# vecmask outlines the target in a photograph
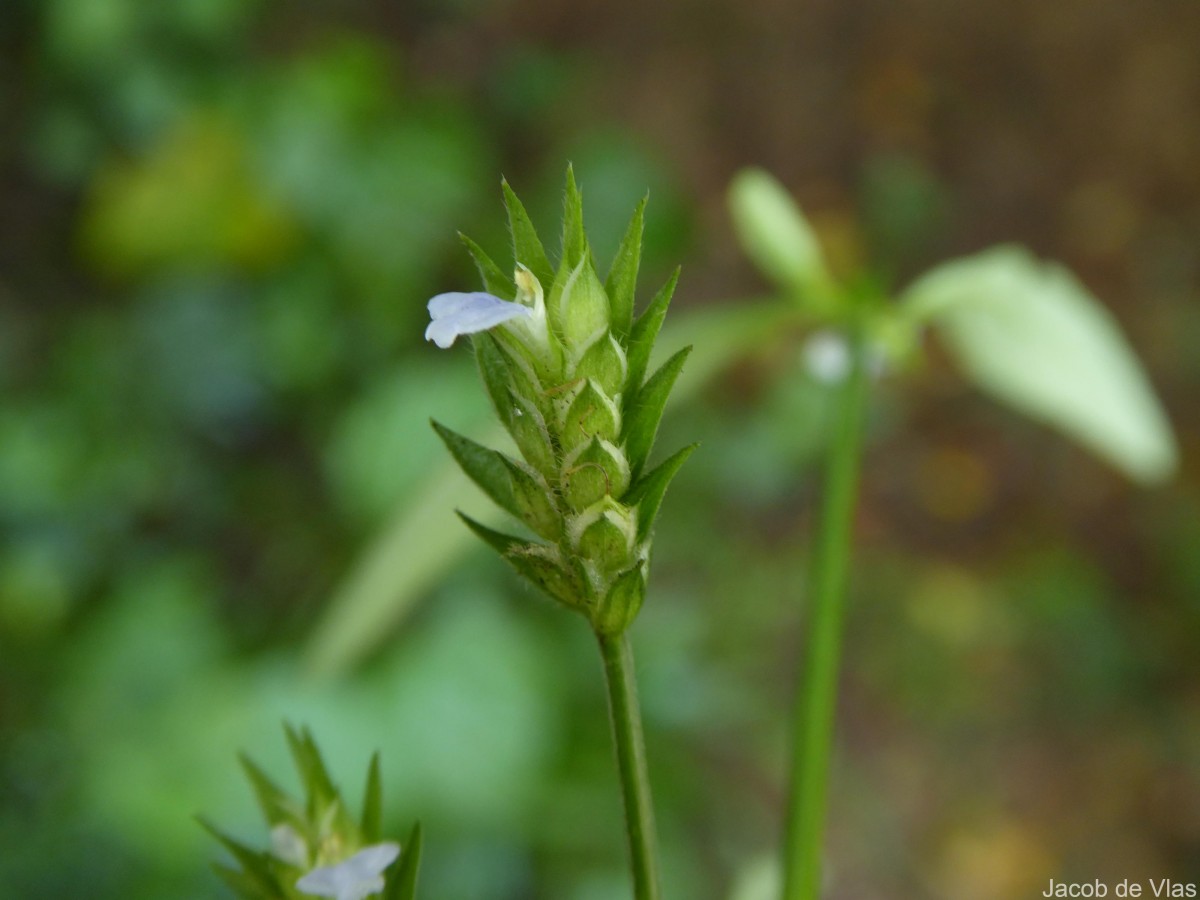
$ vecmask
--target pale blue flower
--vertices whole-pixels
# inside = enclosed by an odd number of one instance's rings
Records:
[[[391,841],[366,847],[341,863],[317,868],[309,872],[297,881],[296,888],[303,893],[338,900],[360,900],[385,888],[382,872],[396,860],[400,852],[400,845]]]
[[[425,338],[443,349],[450,347],[459,335],[472,334],[490,329],[505,322],[522,317],[529,318],[534,317],[534,309],[524,304],[506,301],[486,292],[451,292],[437,295],[430,300],[427,306],[432,319],[425,332]]]

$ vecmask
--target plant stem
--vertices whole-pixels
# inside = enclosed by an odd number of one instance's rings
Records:
[[[611,637],[597,634],[604,666],[615,751],[622,788],[635,900],[660,900],[654,819],[631,646],[625,634]]]
[[[825,472],[824,496],[811,566],[810,607],[795,702],[791,781],[784,843],[783,900],[815,900],[819,896],[826,796],[835,714],[845,592],[867,396],[867,383],[859,340],[851,339],[852,369],[838,396],[836,424]]]

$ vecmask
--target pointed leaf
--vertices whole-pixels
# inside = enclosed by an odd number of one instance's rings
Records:
[[[632,400],[642,383],[655,342],[680,275],[680,269],[676,268],[668,280],[633,326],[627,344],[627,354],[626,401]]]
[[[403,847],[398,867],[385,878],[387,886],[384,895],[384,900],[415,900],[422,848],[422,836],[421,825],[416,823]]]
[[[543,245],[524,206],[507,181],[503,179],[502,184],[509,221],[509,228],[513,243],[514,261],[527,266],[541,284],[544,289],[548,289],[554,278],[554,270],[550,263]]]
[[[432,420],[432,425],[464,472],[501,508],[520,518],[521,510],[514,495],[508,460],[503,454],[480,445],[442,425]]]
[[[375,751],[371,758],[364,795],[362,816],[360,825],[363,842],[368,845],[378,843],[382,838],[382,782],[379,751]]]
[[[1001,247],[939,266],[918,280],[901,298],[912,321],[929,321],[976,385],[1019,410],[1060,429],[1138,481],[1151,484],[1169,478],[1177,466],[1177,450],[1171,427],[1140,364],[1111,315],[1065,268],[1040,262],[1021,248]]]
[[[557,541],[562,532],[562,518],[552,497],[552,492],[544,478],[528,465],[500,456],[508,471],[518,518],[536,533],[547,540]]]
[[[613,331],[623,340],[631,330],[637,277],[639,268],[644,224],[644,213],[648,197],[644,197],[639,203],[628,226],[605,282],[605,288],[610,300],[612,314],[611,318]]]
[[[239,754],[238,759],[255,792],[259,806],[271,827],[282,821],[290,821],[294,815],[290,798],[245,754]]]
[[[587,580],[577,561],[561,560],[556,549],[535,544],[527,544],[522,547],[515,547],[505,556],[520,575],[549,597],[572,609],[583,610],[587,607],[588,591]]]
[[[486,253],[481,247],[465,234],[459,233],[459,237],[473,258],[482,280],[486,291],[506,301],[514,301],[516,293],[515,287],[511,279]]]
[[[457,512],[459,516],[473,532],[502,555],[518,574],[551,598],[573,608],[582,608],[584,601],[584,591],[581,580],[560,558],[557,549],[521,539],[494,530],[474,520],[461,512]]]
[[[572,166],[568,164],[564,194],[564,203],[562,249],[562,264],[569,270],[574,270],[584,258],[587,253],[587,243],[583,225],[582,198],[576,182]]]
[[[310,815],[318,814],[337,798],[337,791],[331,779],[318,749],[310,733],[305,727],[298,732],[289,725],[285,724],[285,732],[292,755],[306,792],[306,804]]]
[[[638,544],[642,543],[650,536],[661,502],[670,483],[684,463],[698,445],[694,443],[679,450],[634,484],[622,500],[624,504],[638,507]]]
[[[478,522],[460,511],[456,511],[460,519],[478,536],[499,553],[507,558],[508,551],[515,546],[526,546],[529,542],[519,538],[496,531]]]
[[[677,352],[656,371],[637,394],[636,399],[626,415],[622,441],[628,457],[633,479],[637,479],[652,447],[659,423],[670,391],[692,348],[689,346]]]
[[[242,900],[262,900],[263,896],[261,887],[256,879],[240,870],[231,868],[220,863],[213,863],[212,868],[225,884]]]

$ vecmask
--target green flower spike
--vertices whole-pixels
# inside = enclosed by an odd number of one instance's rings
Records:
[[[486,292],[440,294],[429,302],[431,321],[425,336],[445,349],[461,334],[471,334],[481,376],[501,422],[512,436],[523,458],[517,460],[482,446],[435,422],[434,427],[465,472],[497,503],[543,540],[533,541],[501,533],[463,516],[465,523],[541,591],[586,616],[599,635],[621,635],[637,615],[644,598],[653,524],[666,487],[694,447],[687,447],[647,472],[647,462],[667,397],[691,348],[679,351],[649,377],[645,377],[651,351],[675,285],[674,276],[637,320],[633,318],[635,286],[640,259],[644,202],[638,205],[606,279],[599,279],[583,227],[581,195],[568,168],[561,256],[554,268],[522,204],[506,182],[503,186],[513,243],[514,273],[511,281],[475,242],[463,238],[480,271]]]
[[[215,871],[238,896],[247,900],[301,900],[315,896],[344,900],[358,900],[377,895],[384,900],[414,900],[421,852],[421,827],[416,824],[402,850],[397,842],[381,840],[382,790],[378,753],[371,760],[361,818],[353,819],[329,775],[311,733],[285,726],[289,746],[306,794],[303,802],[286,794],[248,757],[241,756],[242,767],[253,787],[262,812],[270,828],[271,850],[257,851],[202,821],[238,864],[236,868],[223,863],[214,864]]]

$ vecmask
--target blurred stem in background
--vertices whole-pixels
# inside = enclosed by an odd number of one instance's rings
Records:
[[[830,755],[833,738],[846,586],[863,438],[863,421],[869,392],[861,335],[854,333],[850,339],[851,370],[837,397],[836,423],[825,471],[824,495],[811,568],[810,612],[804,638],[795,707],[791,781],[785,832],[783,900],[816,900],[820,891],[821,858]]]
[[[614,745],[621,783],[636,900],[658,900],[660,894],[657,864],[657,846],[651,792],[647,767],[640,709],[637,696],[635,670],[631,647],[627,635],[608,636],[597,634],[604,665]]]

